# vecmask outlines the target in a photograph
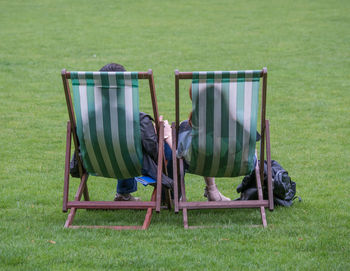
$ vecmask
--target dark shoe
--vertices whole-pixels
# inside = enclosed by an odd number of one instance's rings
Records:
[[[129,194],[122,194],[116,193],[114,200],[115,201],[140,201],[142,200],[138,197],[135,197],[128,193]]]

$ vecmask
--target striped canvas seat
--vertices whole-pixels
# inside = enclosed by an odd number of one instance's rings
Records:
[[[175,104],[176,110],[175,114],[176,122],[171,126],[174,140],[173,149],[174,209],[176,213],[182,209],[184,228],[190,228],[188,221],[188,210],[199,209],[238,208],[259,208],[263,227],[267,226],[265,207],[274,210],[272,188],[269,121],[265,119],[266,113],[267,68],[260,70],[201,72],[183,72],[175,71]],[[247,175],[253,171],[257,189],[257,200],[209,201],[192,201],[187,199],[186,192],[184,158],[188,165],[188,172],[206,177],[234,177]],[[183,137],[184,134],[180,134],[180,80],[192,80],[191,88],[192,106],[192,127],[190,136]],[[256,141],[258,120],[259,98],[261,96],[261,111],[259,122],[261,135],[260,140],[260,162],[257,161]],[[264,199],[263,194],[264,166],[265,152],[267,161],[267,189],[268,199]],[[178,143],[179,159],[176,159],[176,143]],[[260,77],[262,80],[261,95],[259,95]],[[183,146],[191,146],[184,151]],[[181,198],[179,192],[181,188]]]
[[[79,139],[83,163],[85,168],[89,174],[106,177],[123,179],[141,175],[142,159],[142,153],[139,118],[139,101],[138,78],[137,72],[70,72],[71,76],[76,117],[77,127],[77,134]]]
[[[161,183],[163,170],[164,148],[164,122],[159,117],[153,73],[151,69],[146,72],[69,72],[63,69],[61,73],[69,118],[67,125],[66,147],[62,212],[70,210],[64,228],[79,228],[83,227],[94,228],[107,228],[119,230],[139,229],[144,230],[148,228],[151,222],[153,210],[161,211],[162,187]],[[139,83],[143,80],[147,80],[152,105],[158,144],[156,179],[150,182],[154,184],[152,194],[149,201],[115,201],[111,199],[106,201],[90,200],[88,185],[88,179],[90,175],[112,178],[125,179],[134,177],[138,180],[141,173],[143,158],[141,135],[139,104]],[[78,209],[138,209],[147,210],[142,226],[130,225],[105,226],[73,225],[73,220]],[[79,174],[73,177],[79,178],[80,182],[73,200],[69,200],[70,184],[70,170],[72,141],[74,145],[74,164]],[[165,199],[169,208],[170,200]],[[141,178],[149,183],[149,178]],[[93,178],[92,181],[102,178]]]
[[[234,177],[249,174],[254,168],[258,104],[260,75],[261,71],[210,72],[194,72],[192,82],[192,133],[191,156],[189,168],[189,172],[203,176],[220,177]]]

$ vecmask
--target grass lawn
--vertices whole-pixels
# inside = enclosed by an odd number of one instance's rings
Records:
[[[50,0],[20,1],[0,1],[0,270],[258,270],[350,270],[350,149],[349,145],[350,131],[350,49],[350,1],[257,0],[217,1],[80,1]],[[258,210],[193,211],[189,213],[190,223],[211,226],[203,229],[183,230],[182,216],[164,211],[154,216],[149,231],[117,231],[102,229],[67,230],[63,228],[67,214],[61,213],[67,113],[60,73],[62,68],[69,70],[97,70],[108,62],[122,63],[128,70],[144,71],[153,68],[160,113],[170,121],[174,121],[174,71],[255,69],[268,68],[268,87],[267,116],[270,120],[272,143],[272,158],[280,162],[297,184],[297,193],[304,201],[295,203],[291,208],[278,208],[273,212],[267,212],[268,229],[262,229]],[[140,224],[144,213],[139,211],[91,211],[79,210],[76,215],[75,224],[115,225],[119,223]],[[115,180],[90,178],[91,199],[112,200],[115,192]],[[186,179],[190,186],[190,198],[202,198],[204,183],[200,177],[191,175]],[[240,196],[234,191],[240,180],[221,179],[217,182],[224,195],[234,198]],[[182,84],[184,105],[181,114],[182,120],[188,116],[190,103],[186,85]],[[141,110],[151,112],[147,91],[142,91]],[[136,195],[147,199],[151,190],[140,186]],[[147,90],[147,83],[143,83],[142,89]]]

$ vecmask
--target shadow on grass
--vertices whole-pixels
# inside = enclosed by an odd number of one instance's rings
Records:
[[[190,227],[192,226],[209,228],[214,227],[233,227],[240,226],[257,227],[262,226],[262,222],[260,212],[258,209],[213,209],[209,210],[188,210],[188,222]],[[182,213],[180,213],[181,219],[182,217]]]
[[[142,226],[146,214],[146,210],[88,210],[82,209],[77,211],[73,223],[74,226],[121,226],[125,225],[136,226]],[[155,216],[155,212],[153,212],[153,218]]]

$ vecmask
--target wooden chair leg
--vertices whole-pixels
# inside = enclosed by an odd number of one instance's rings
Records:
[[[74,218],[74,217],[76,213],[76,208],[71,208],[70,213],[68,215],[67,219],[65,223],[64,228],[68,228],[72,225]]]
[[[86,173],[84,173],[81,179],[81,181],[75,196],[75,200],[78,201],[80,201],[84,190],[85,190],[86,184],[88,178],[88,174]],[[74,217],[76,212],[76,208],[71,208],[71,210],[65,223],[65,226],[63,227],[67,228],[71,226],[73,222]]]
[[[186,196],[185,188],[184,173],[184,168],[183,161],[184,160],[180,159],[180,179],[181,185],[180,183],[181,189],[181,194],[182,199],[181,200],[182,202],[186,202],[187,201]],[[184,228],[187,229],[189,228],[188,223],[187,207],[182,209],[183,213],[183,218]]]
[[[183,208],[183,219],[184,229],[188,229],[189,228],[188,223],[187,208]]]
[[[178,178],[178,170],[176,152],[176,133],[175,122],[173,122],[172,125],[172,151],[173,169],[173,173],[174,193],[174,210],[176,214],[179,212],[179,197]]]
[[[85,187],[83,191],[84,200],[86,201],[90,201],[89,193],[88,190],[88,186],[86,182]]]
[[[266,218],[265,209],[264,207],[260,207],[261,216],[263,225],[264,228],[268,227],[267,226],[267,222]]]
[[[77,212],[77,208],[72,207],[65,223],[64,227],[67,228],[71,228],[75,229],[80,228],[106,228],[116,230],[147,230],[150,225],[153,213],[154,206],[147,209],[144,221],[142,226],[72,226],[73,222],[76,212]],[[88,174],[84,172],[83,178],[82,176],[81,181],[75,196],[75,201],[80,201],[84,193],[87,184]],[[152,193],[151,200],[151,201],[155,202],[156,201],[157,193],[157,187],[155,187]]]
[[[151,222],[152,214],[153,214],[153,210],[152,208],[148,208],[147,211],[143,225],[141,229],[143,230],[147,230]],[[156,192],[157,188],[155,187],[152,194],[151,199],[151,201],[155,201],[156,199]]]
[[[268,182],[267,184],[268,192],[269,210],[272,211],[274,210],[274,205],[273,192],[272,181],[271,162],[271,152],[270,139],[270,135],[269,120],[267,120],[265,121],[266,133],[266,146],[267,166],[267,172]]]
[[[162,168],[163,164],[164,150],[164,122],[160,120],[159,125],[160,125],[159,129],[158,133],[159,131],[158,139],[159,137],[158,152],[158,161],[157,166],[158,164],[157,171],[157,184],[156,203],[156,212],[159,213],[161,208],[161,194],[162,186],[161,181],[163,169]]]
[[[66,146],[65,165],[64,180],[63,199],[63,205],[62,210],[63,212],[67,212],[67,207],[69,192],[69,168],[71,153],[71,137],[72,139],[71,130],[71,125],[69,121],[67,123],[67,127]]]
[[[263,194],[261,182],[260,175],[259,164],[257,161],[255,169],[256,180],[256,183],[258,191],[258,199],[259,201],[263,201]],[[260,208],[261,215],[262,221],[262,223],[264,228],[267,227],[267,222],[266,218],[265,209],[262,205]]]
[[[166,199],[165,199],[166,201],[168,210],[171,211],[173,207],[171,200],[171,193],[170,189],[166,189],[165,193]]]

